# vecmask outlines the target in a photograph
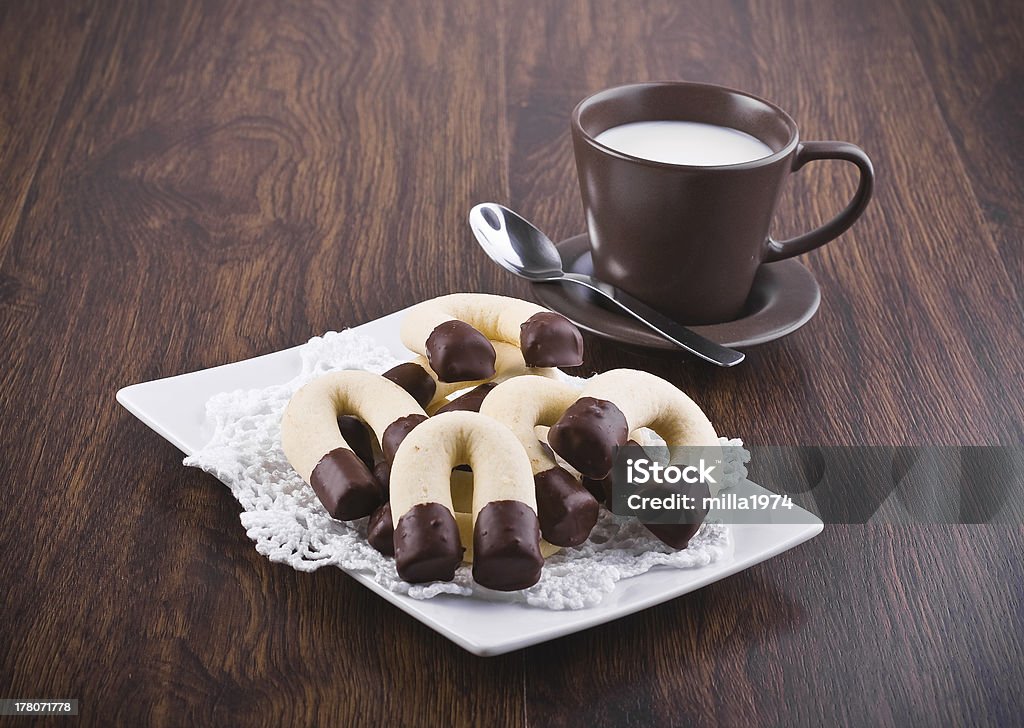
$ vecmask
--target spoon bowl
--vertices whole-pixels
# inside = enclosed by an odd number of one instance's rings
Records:
[[[561,279],[564,275],[561,259],[554,243],[538,228],[509,209],[495,203],[482,203],[472,208],[469,215],[470,226],[483,250],[497,264],[516,275],[532,281],[547,281]]]

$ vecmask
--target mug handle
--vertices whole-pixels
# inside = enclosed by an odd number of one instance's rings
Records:
[[[777,241],[770,237],[764,262],[774,262],[806,253],[831,241],[846,231],[863,212],[872,196],[874,181],[873,165],[865,152],[854,144],[837,141],[808,141],[800,143],[794,158],[792,169],[794,173],[810,161],[834,159],[850,162],[856,165],[860,173],[858,188],[851,202],[837,215],[827,223],[809,232],[787,240]]]

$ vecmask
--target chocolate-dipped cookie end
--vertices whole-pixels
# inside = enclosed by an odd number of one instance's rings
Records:
[[[688,523],[682,524],[645,524],[645,527],[656,537],[661,541],[672,548],[678,550],[686,549],[691,538],[696,534],[699,529],[701,524],[697,523],[692,524]]]
[[[440,381],[448,383],[488,379],[494,376],[496,355],[493,345],[482,333],[465,322],[458,320],[450,320],[439,325],[430,333],[425,343],[425,352],[429,365]]]
[[[379,552],[387,556],[394,556],[394,530],[390,507],[390,503],[386,502],[371,514],[368,524],[367,539],[369,544]]]
[[[527,588],[539,582],[544,560],[539,548],[540,526],[536,513],[528,506],[518,500],[491,501],[479,511],[474,528],[473,578],[478,583],[488,588],[501,591],[510,591]]]
[[[314,491],[331,517],[340,520],[352,520],[369,515],[381,502],[380,487],[372,473],[354,452],[344,447],[339,447],[326,454],[311,472],[310,483]]]
[[[436,392],[436,382],[424,368],[415,362],[405,362],[387,371],[382,376],[398,385],[413,397],[421,407],[426,408],[433,398]]]
[[[385,430],[381,438],[381,451],[387,461],[392,461],[400,445],[405,438],[415,427],[428,419],[424,414],[412,414],[400,418],[391,423]]]
[[[582,397],[565,410],[561,418],[549,429],[548,441],[553,450],[583,475],[595,479],[602,479],[611,471],[616,447],[626,443],[628,435],[628,424],[625,417],[616,405],[609,401],[588,397]]]
[[[351,415],[343,415],[338,417],[338,424],[339,430],[345,442],[367,467],[372,470],[374,464],[373,437],[369,429],[361,419]]]
[[[597,520],[599,513],[599,502],[573,475],[563,468],[557,466],[535,475],[534,479],[541,532],[545,540],[555,545],[565,547],[577,546],[588,538]]]
[[[390,497],[390,483],[391,465],[390,461],[382,459],[375,464],[372,471],[374,476],[378,483],[379,488],[382,501],[388,501]]]
[[[435,581],[451,581],[464,556],[457,524],[453,515],[447,507],[438,503],[422,503],[414,506],[399,519],[394,531],[394,544],[396,567],[400,578],[411,583],[421,583]]]
[[[521,325],[520,336],[520,345],[526,365],[532,367],[580,366],[583,361],[583,338],[578,328],[564,316],[553,312],[538,312]]]

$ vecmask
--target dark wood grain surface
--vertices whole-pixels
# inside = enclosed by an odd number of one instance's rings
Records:
[[[1024,527],[1018,526],[836,526],[791,552],[677,600],[604,626],[499,658],[474,658],[332,569],[303,575],[258,556],[238,522],[239,506],[214,478],[180,466],[181,454],[114,403],[119,386],[273,352],[324,331],[361,323],[433,295],[464,290],[530,295],[476,251],[464,215],[475,201],[503,200],[563,238],[584,229],[568,135],[568,113],[589,92],[621,82],[673,78],[724,83],[772,98],[799,120],[804,138],[851,139],[873,156],[878,177],[876,197],[863,220],[838,242],[803,258],[822,284],[818,316],[791,337],[750,350],[750,362],[729,372],[588,339],[586,372],[622,365],[650,369],[694,394],[721,431],[754,443],[887,444],[1019,444],[1024,440],[1023,169],[1024,19],[1019,3],[836,1],[644,3],[562,0],[416,2],[9,2],[0,3],[0,464],[4,493],[0,519],[0,697],[78,697],[88,725],[865,725],[1013,725],[1021,722]],[[844,166],[818,162],[795,177],[779,212],[779,233],[796,233],[832,214],[855,183]]]

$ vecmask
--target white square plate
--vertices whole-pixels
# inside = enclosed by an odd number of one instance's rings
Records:
[[[599,606],[577,611],[553,611],[520,605],[451,597],[417,600],[388,591],[362,573],[348,572],[350,576],[388,601],[472,653],[484,656],[501,654],[550,640],[610,621],[682,595],[768,559],[818,535],[823,528],[821,520],[803,510],[807,522],[733,526],[735,549],[734,557],[691,570],[659,569],[620,582]],[[117,392],[117,401],[156,432],[188,455],[201,448],[212,435],[212,424],[205,421],[206,400],[219,392],[262,387],[287,382],[301,370],[297,347],[227,365],[126,387]],[[403,310],[359,326],[356,330],[371,336],[403,360],[412,357],[399,340],[399,324]],[[748,481],[743,484],[752,492],[769,492]],[[790,511],[786,520],[798,520]]]

